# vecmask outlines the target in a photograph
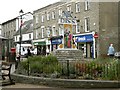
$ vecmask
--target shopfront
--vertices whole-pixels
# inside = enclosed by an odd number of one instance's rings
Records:
[[[46,41],[42,39],[40,40],[34,40],[33,43],[34,45],[37,49],[37,55],[46,55]]]
[[[77,48],[83,51],[83,56],[86,58],[95,58],[95,40],[92,33],[88,34],[84,34],[78,35],[75,36],[75,41],[77,45]]]
[[[51,51],[54,51],[54,49],[58,49],[58,47],[61,43],[62,45],[62,37],[58,37],[54,38],[55,37],[51,38]]]

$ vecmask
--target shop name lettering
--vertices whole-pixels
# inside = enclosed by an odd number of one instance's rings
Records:
[[[87,39],[84,37],[78,37],[77,40],[80,41],[85,41]]]

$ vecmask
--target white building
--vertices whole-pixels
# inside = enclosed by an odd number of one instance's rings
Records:
[[[21,43],[21,54],[22,56],[25,52],[26,54],[26,51],[28,47],[32,47],[33,33],[33,22],[32,21],[34,20],[29,20],[24,22],[22,27],[21,30],[21,34],[22,38]],[[18,30],[14,36],[14,40],[16,48],[16,52],[18,55],[20,48],[20,30]]]

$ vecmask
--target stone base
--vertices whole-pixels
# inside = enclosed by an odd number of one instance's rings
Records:
[[[83,60],[83,52],[81,50],[75,49],[57,49],[55,53],[56,56],[58,60]]]

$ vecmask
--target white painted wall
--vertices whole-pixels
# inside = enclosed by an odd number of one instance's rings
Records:
[[[33,40],[33,33],[29,33],[25,34],[22,34],[22,41],[31,40]],[[18,36],[14,36],[14,38],[15,42],[19,42],[20,35],[16,35]],[[29,38],[29,34],[31,34],[31,39]],[[17,37],[17,38],[16,39],[16,37]]]

